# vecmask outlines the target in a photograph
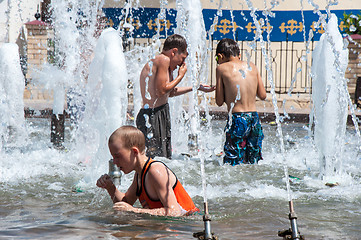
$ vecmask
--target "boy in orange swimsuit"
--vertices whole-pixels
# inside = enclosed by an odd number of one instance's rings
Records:
[[[145,155],[145,138],[143,132],[132,126],[124,126],[119,128],[110,136],[108,144],[114,162],[126,175],[134,170],[136,171],[133,181],[126,193],[119,191],[113,183],[109,175],[105,174],[99,178],[96,185],[107,190],[114,204],[113,209],[121,211],[130,211],[138,213],[146,213],[155,215],[179,216],[195,212],[200,210],[194,204],[192,200],[178,180],[175,174],[163,163],[159,161],[155,161]],[[144,209],[136,208],[132,206],[138,198]]]

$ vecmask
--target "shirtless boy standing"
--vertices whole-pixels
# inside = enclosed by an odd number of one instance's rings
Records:
[[[223,39],[217,44],[216,55],[216,60],[218,64],[216,71],[216,102],[219,107],[226,103],[229,113],[231,110],[232,116],[230,120],[229,118],[225,128],[226,138],[224,149],[224,163],[228,163],[232,165],[236,165],[242,163],[248,163],[253,164],[262,159],[261,151],[262,147],[262,141],[264,137],[258,114],[256,111],[256,96],[263,100],[266,98],[266,91],[259,73],[256,67],[253,63],[249,63],[239,60],[240,51],[238,45],[234,40],[228,39]]]
[[[156,156],[171,158],[171,129],[169,108],[168,101],[168,97],[178,96],[192,91],[192,87],[177,87],[186,73],[187,69],[185,60],[188,55],[187,50],[187,44],[185,38],[179,35],[175,34],[168,37],[164,43],[162,52],[146,64],[142,70],[140,77],[140,86],[142,98],[142,108],[137,115],[136,122],[137,128],[141,130],[146,137],[147,155],[153,158]],[[198,90],[206,92],[214,91],[214,87],[208,87],[201,85]],[[173,72],[179,65],[178,76],[173,80]]]

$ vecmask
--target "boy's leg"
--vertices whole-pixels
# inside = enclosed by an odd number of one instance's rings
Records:
[[[171,125],[169,109],[169,105],[165,104],[158,109],[154,115],[154,121],[153,119],[154,129],[154,137],[157,139],[158,155],[156,156],[160,156],[165,157],[171,159],[172,154],[171,149]]]
[[[226,164],[231,164],[232,166],[237,165],[243,163],[245,163],[246,155],[246,140],[242,138],[239,138],[230,133],[226,133],[226,141],[224,147],[224,157],[223,162]]]
[[[148,157],[154,158],[154,157],[159,155],[158,151],[159,141],[154,134],[154,121],[153,114],[152,114],[148,111],[141,109],[137,116],[136,123],[138,129],[144,134],[145,138],[146,153]]]
[[[168,104],[159,107],[154,109],[141,109],[138,115],[136,120],[137,128],[141,130],[145,136],[145,141],[147,149],[147,155],[153,158],[156,156],[171,158],[171,149],[170,126],[170,121],[169,108]]]
[[[249,163],[254,164],[263,159],[262,156],[262,143],[264,136],[261,124],[257,113],[253,114],[253,118],[251,130],[249,135],[247,138],[247,158],[249,162]]]
[[[232,124],[229,128],[229,121],[225,129],[226,133],[226,139],[224,147],[224,163],[228,163],[233,166],[242,163],[246,163],[246,140],[245,136],[247,131],[247,119],[245,118],[243,113],[233,113],[232,116]]]

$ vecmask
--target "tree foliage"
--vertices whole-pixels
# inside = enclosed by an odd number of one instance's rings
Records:
[[[344,32],[350,35],[354,34],[358,34],[361,35],[361,14],[353,14],[352,12],[348,14],[344,13],[343,15],[343,19],[340,19],[345,23],[343,23],[345,27]]]

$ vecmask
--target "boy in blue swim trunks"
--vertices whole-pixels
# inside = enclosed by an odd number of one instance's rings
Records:
[[[238,45],[233,39],[221,39],[217,46],[216,53],[216,60],[218,65],[216,71],[216,102],[219,107],[226,103],[230,115],[225,129],[226,137],[224,148],[224,163],[235,165],[242,163],[246,163],[253,164],[262,159],[262,141],[264,137],[256,108],[256,96],[262,100],[266,99],[267,94],[260,75],[256,67],[253,63],[240,60],[240,51]]]

